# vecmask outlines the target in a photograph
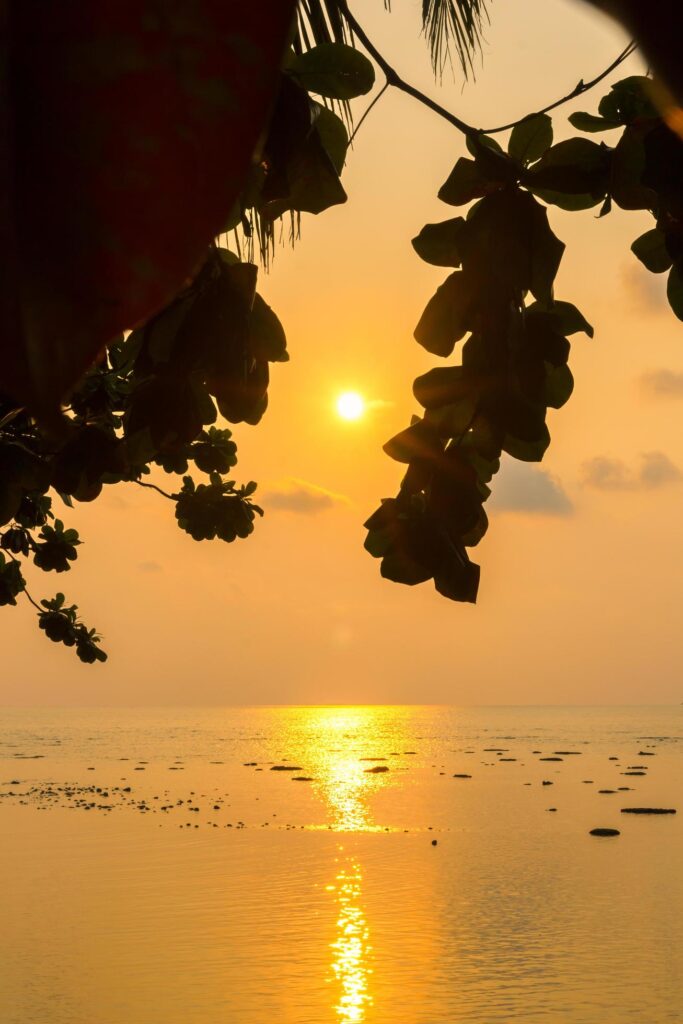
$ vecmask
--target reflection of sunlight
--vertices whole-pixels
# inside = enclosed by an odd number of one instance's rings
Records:
[[[380,763],[405,746],[404,731],[394,709],[370,706],[347,708],[323,707],[300,709],[306,746],[305,763],[310,766],[316,791],[325,803],[330,827],[339,832],[364,832],[376,830],[368,799],[392,781],[392,773],[369,773],[374,757]],[[333,957],[331,966],[338,993],[334,1009],[340,1024],[362,1024],[373,1001],[369,989],[372,952],[369,942],[370,932],[362,904],[362,873],[360,861],[353,854],[343,854],[338,861],[335,881],[328,888],[334,895],[337,913],[335,939],[329,944]]]
[[[336,878],[337,884],[336,888],[338,909],[337,938],[331,945],[334,956],[332,968],[341,990],[335,1009],[339,1020],[345,1024],[357,1024],[365,1019],[365,1009],[374,1002],[368,992],[368,983],[371,972],[368,961],[371,950],[369,943],[369,929],[360,903],[362,875],[359,863],[355,858],[349,856]]]
[[[367,771],[371,763],[360,760],[362,756],[386,756],[386,745],[390,741],[392,750],[402,741],[392,733],[386,734],[387,708],[369,706],[351,708],[319,707],[302,709],[309,748],[307,761],[313,768],[315,780],[314,786],[329,812],[330,826],[337,831],[371,831],[379,828],[373,822],[367,798],[386,785],[390,778],[389,774],[372,774]]]

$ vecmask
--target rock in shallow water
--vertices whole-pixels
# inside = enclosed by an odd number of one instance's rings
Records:
[[[616,829],[610,828],[599,827],[591,830],[589,834],[593,836],[605,837],[609,837],[616,836],[620,835],[620,831]]]
[[[381,773],[388,772],[389,768],[383,765],[379,765],[370,768],[364,769],[365,773]]]
[[[670,808],[631,807],[629,808],[622,808],[621,813],[650,815],[654,815],[677,814],[676,809]]]

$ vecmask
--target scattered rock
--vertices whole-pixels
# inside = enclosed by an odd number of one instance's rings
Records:
[[[437,846],[438,842],[436,839],[432,839],[431,842],[432,847]]]
[[[456,773],[451,777],[456,778],[465,779],[469,779],[472,777],[470,774],[462,773]]]
[[[540,761],[549,762],[555,762],[562,761],[564,758],[557,756],[547,756],[539,758]]]
[[[554,807],[547,808],[547,811],[550,812],[556,812],[557,810],[557,808],[555,807]]]
[[[543,786],[549,786],[554,784],[552,781],[548,780],[543,780],[542,783]]]
[[[582,752],[580,751],[563,750],[559,751],[553,752],[557,755],[570,756],[581,756]]]
[[[382,765],[378,765],[373,767],[365,769],[365,773],[384,773],[389,771],[389,767]]]
[[[589,834],[594,836],[607,837],[617,836],[620,835],[620,831],[612,828],[607,828],[599,827],[591,830]]]
[[[291,781],[297,781],[308,782],[313,781],[313,777],[305,776],[294,776]]]
[[[302,771],[302,767],[300,766],[273,765],[270,770],[273,771]]]
[[[386,761],[388,757],[361,757],[358,761],[365,762],[369,762]]]
[[[647,772],[640,770],[629,770],[621,773],[622,775],[627,776],[645,776]]]
[[[620,813],[635,814],[655,815],[676,814],[676,809],[670,808],[630,807],[632,808],[622,808]]]
[[[610,789],[600,789],[602,790],[598,790],[599,794],[612,794],[616,793],[616,790]]]
[[[655,756],[655,752],[651,751],[639,751],[637,756]]]

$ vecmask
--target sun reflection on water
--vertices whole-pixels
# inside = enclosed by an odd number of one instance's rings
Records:
[[[362,874],[360,865],[356,857],[346,857],[336,877],[336,899],[338,907],[337,938],[329,945],[333,953],[332,969],[340,989],[339,998],[334,1008],[340,1021],[346,1024],[358,1024],[364,1020],[366,1008],[372,1005],[373,1000],[369,992],[369,980],[372,973],[370,962],[372,948],[369,943],[370,931],[360,902],[362,886]]]
[[[375,764],[381,764],[404,745],[394,714],[389,721],[386,709],[379,707],[305,709],[305,730],[311,761],[315,762],[313,786],[327,808],[329,828],[342,833],[365,832],[379,830],[373,819],[369,797],[391,782],[391,773],[367,771]],[[334,983],[337,995],[334,1008],[339,1024],[362,1024],[373,1001],[370,986],[373,953],[370,941],[370,929],[363,906],[363,875],[361,863],[356,856],[340,847],[334,882],[326,888],[334,895],[336,907],[335,935],[330,944],[332,955],[330,981]]]

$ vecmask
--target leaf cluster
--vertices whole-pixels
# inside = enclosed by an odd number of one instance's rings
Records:
[[[347,196],[340,179],[348,148],[348,101],[368,93],[374,84],[375,75],[372,63],[355,48],[338,39],[329,38],[305,49],[299,44],[292,50],[283,70],[270,123],[257,161],[225,227],[226,231],[238,230],[246,239],[249,253],[253,252],[255,239],[262,259],[267,262],[273,250],[276,221],[285,215],[291,217],[292,235],[298,231],[299,215],[303,212],[317,214],[333,206],[346,202]]]
[[[251,501],[256,483],[240,486],[224,476],[237,464],[237,448],[229,428],[215,425],[219,414],[231,422],[258,423],[266,409],[270,363],[288,360],[285,335],[279,319],[256,291],[257,268],[214,245],[199,273],[173,302],[125,338],[117,338],[67,399],[63,437],[48,439],[26,413],[0,400],[0,524],[0,603],[12,605],[23,591],[39,610],[39,624],[49,638],[74,648],[83,661],[102,661],[98,634],[77,620],[75,606],[32,601],[20,568],[22,560],[31,559],[36,568],[46,572],[67,572],[77,557],[81,538],[52,513],[55,496],[67,506],[97,499],[105,486],[130,481],[155,488],[174,502],[178,526],[197,540],[217,538],[229,543],[248,536],[261,509]],[[205,483],[186,475],[174,494],[146,480],[156,467],[173,476],[187,474],[190,463],[209,480]]]

